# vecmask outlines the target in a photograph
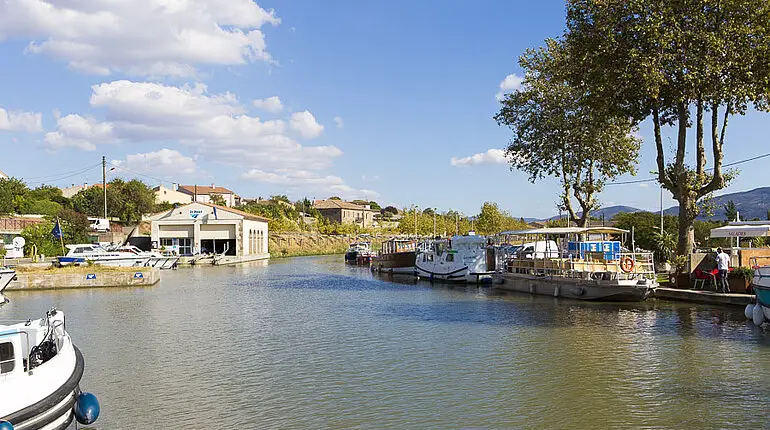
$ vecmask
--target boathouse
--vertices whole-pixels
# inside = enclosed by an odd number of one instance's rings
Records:
[[[238,261],[246,261],[269,258],[268,241],[268,219],[228,207],[201,202],[192,202],[151,216],[147,219],[151,222],[151,242],[154,249],[169,251],[185,256],[212,254],[239,257]]]

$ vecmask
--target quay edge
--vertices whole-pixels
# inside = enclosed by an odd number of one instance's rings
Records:
[[[70,272],[52,270],[43,272],[18,272],[15,280],[9,284],[5,291],[19,291],[61,289],[114,287],[141,287],[152,286],[158,283],[160,279],[160,269],[143,267],[134,270],[108,271],[95,269]]]

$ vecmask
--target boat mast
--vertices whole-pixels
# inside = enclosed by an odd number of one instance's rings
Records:
[[[107,217],[107,199],[106,176],[106,157],[104,156],[102,157],[103,177],[103,198],[104,202],[103,207],[103,216],[106,221]]]

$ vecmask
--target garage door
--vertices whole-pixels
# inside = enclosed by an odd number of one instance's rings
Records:
[[[201,240],[208,239],[236,239],[235,232],[235,225],[209,224],[205,224],[200,226],[200,235]]]
[[[193,225],[158,225],[159,233],[159,238],[193,238],[194,234],[194,229]]]

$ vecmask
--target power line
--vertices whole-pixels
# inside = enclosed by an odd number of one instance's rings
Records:
[[[67,174],[63,176],[54,177],[50,177],[47,179],[40,181],[25,182],[29,184],[42,184],[59,181],[65,179],[80,175],[96,168],[102,163],[99,163],[99,165],[96,165]]]
[[[770,153],[767,153],[745,159],[721,165],[723,167],[729,167],[742,164],[764,158],[770,157]],[[607,183],[606,185],[619,185],[634,184],[650,182],[657,182],[659,178],[652,178],[635,180],[616,182]],[[713,168],[709,168],[705,170],[713,170]]]
[[[30,179],[49,180],[58,180],[54,178],[63,177],[69,177],[72,175],[76,175],[82,173],[99,166],[101,163],[93,165],[66,172],[62,172],[54,174],[32,177],[23,177],[22,179],[26,181]]]

